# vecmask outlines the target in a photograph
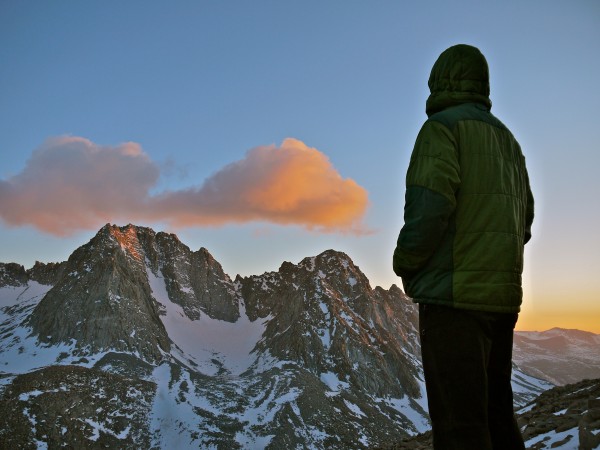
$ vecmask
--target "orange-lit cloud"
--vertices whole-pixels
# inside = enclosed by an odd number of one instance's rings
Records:
[[[61,137],[48,140],[34,152],[21,173],[0,182],[0,218],[11,226],[31,225],[43,231],[57,235],[67,235],[82,229],[94,229],[107,222],[116,221],[139,222],[162,222],[174,227],[211,226],[258,221],[287,225],[299,225],[316,231],[362,233],[367,231],[362,222],[368,203],[367,191],[351,179],[343,179],[323,153],[295,139],[287,139],[279,146],[262,146],[250,150],[243,159],[228,165],[204,181],[202,185],[183,190],[167,191],[154,195],[149,194],[161,175],[158,166],[134,143],[127,143],[114,147],[99,146],[82,137]]]

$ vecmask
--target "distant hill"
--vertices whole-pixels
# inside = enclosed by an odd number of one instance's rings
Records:
[[[585,331],[555,328],[542,332],[533,332],[519,331],[515,332],[513,358],[515,363],[526,373],[546,380],[556,385],[563,385],[577,382],[586,379],[593,379],[600,378],[600,335]]]

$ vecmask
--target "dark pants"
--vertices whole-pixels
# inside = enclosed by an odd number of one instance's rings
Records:
[[[433,428],[434,450],[517,450],[525,448],[514,414],[511,381],[513,331],[519,314],[511,314],[470,311],[432,305],[419,305],[421,347],[429,409]]]

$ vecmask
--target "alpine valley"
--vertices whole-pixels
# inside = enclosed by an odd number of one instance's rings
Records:
[[[0,448],[102,448],[337,449],[375,447],[415,436],[429,429],[417,327],[417,309],[398,287],[375,288],[346,254],[330,250],[296,263],[284,262],[277,272],[231,279],[205,248],[193,252],[175,236],[143,227],[106,225],[86,244],[75,250],[66,262],[34,265],[30,270],[13,263],[0,263]],[[525,407],[553,385],[515,368],[512,382],[518,407]]]

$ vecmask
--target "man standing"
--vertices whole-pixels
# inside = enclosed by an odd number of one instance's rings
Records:
[[[402,278],[406,293],[419,304],[419,321],[422,355],[435,450],[502,450],[525,449],[514,415],[511,382],[513,332],[522,300],[522,276],[524,245],[530,239],[533,216],[533,200],[524,158],[519,145],[511,133],[490,111],[488,64],[477,48],[466,45],[456,45],[445,50],[434,64],[428,83],[431,92],[426,105],[427,120],[418,135],[407,172],[404,223],[399,235],[393,259],[394,272]]]

